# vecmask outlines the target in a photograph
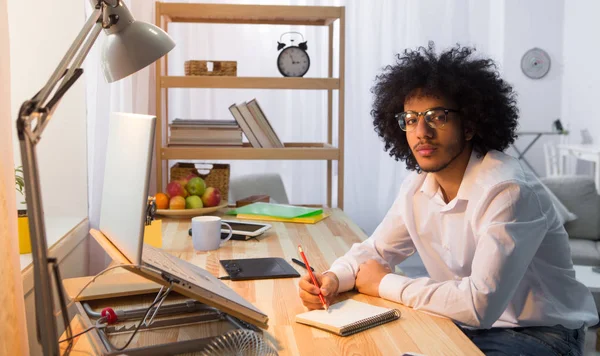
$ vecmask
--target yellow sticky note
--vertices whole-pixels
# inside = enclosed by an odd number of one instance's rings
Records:
[[[31,247],[30,234],[28,216],[18,217],[18,226],[19,244],[19,248],[20,254],[24,254],[31,253]]]
[[[153,220],[150,225],[146,225],[144,231],[144,243],[157,248],[162,248],[162,220]]]

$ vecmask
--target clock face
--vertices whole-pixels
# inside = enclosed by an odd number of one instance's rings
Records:
[[[290,77],[302,77],[308,70],[310,66],[310,60],[308,54],[302,49],[295,46],[291,46],[284,49],[279,55],[277,61],[277,65],[280,72],[283,76]]]

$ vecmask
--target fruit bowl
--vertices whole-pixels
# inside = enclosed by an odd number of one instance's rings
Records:
[[[170,217],[192,217],[212,213],[218,210],[227,206],[229,202],[222,200],[219,205],[213,207],[209,207],[194,209],[157,209],[155,214]]]

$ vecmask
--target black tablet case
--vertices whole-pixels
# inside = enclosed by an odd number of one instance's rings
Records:
[[[262,279],[289,278],[300,277],[300,274],[288,263],[282,258],[274,258],[259,258],[243,259],[221,260],[219,261],[229,275],[231,280],[249,280]]]

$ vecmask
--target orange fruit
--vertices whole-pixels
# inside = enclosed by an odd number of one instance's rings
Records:
[[[169,207],[169,198],[166,194],[161,192],[162,193],[157,193],[155,196],[155,200],[157,208],[158,209],[168,209]]]

